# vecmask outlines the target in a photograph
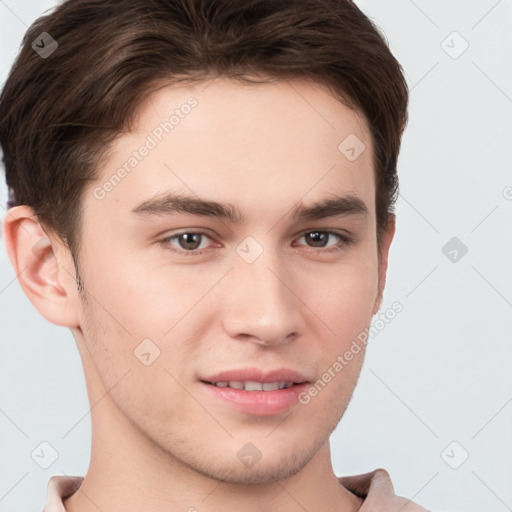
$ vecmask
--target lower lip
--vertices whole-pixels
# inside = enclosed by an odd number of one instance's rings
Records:
[[[289,409],[298,403],[298,395],[308,387],[308,383],[294,385],[289,388],[273,391],[250,391],[242,390],[226,387],[220,387],[202,382],[200,383],[205,389],[205,391],[226,402],[238,410],[245,413],[262,416],[267,416],[281,413]]]

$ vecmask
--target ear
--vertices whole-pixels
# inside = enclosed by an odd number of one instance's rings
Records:
[[[76,282],[76,276],[73,260],[67,247],[56,237],[51,240],[40,224],[32,209],[27,206],[17,206],[9,209],[3,221],[3,230],[6,242],[7,253],[16,273],[17,278],[23,290],[29,299],[45,319],[54,324],[67,327],[78,327],[78,312],[79,297]]]
[[[381,306],[383,297],[383,292],[385,287],[388,262],[389,249],[395,233],[395,222],[396,218],[394,214],[390,214],[387,228],[382,235],[381,246],[378,255],[378,293],[375,301],[373,315],[375,315],[379,310]]]

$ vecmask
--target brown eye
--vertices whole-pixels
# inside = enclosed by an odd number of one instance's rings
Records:
[[[173,252],[190,255],[201,254],[200,249],[204,249],[208,247],[204,243],[205,239],[210,239],[210,237],[204,233],[198,232],[184,232],[167,237],[158,242]]]
[[[196,250],[200,246],[201,240],[202,235],[197,233],[184,233],[176,236],[180,247],[186,250]]]
[[[324,232],[320,231],[314,231],[308,233],[304,235],[305,239],[309,242],[311,242],[313,247],[325,247],[328,241],[329,237],[331,233]]]
[[[349,245],[353,240],[347,235],[333,231],[323,230],[315,230],[313,231],[309,231],[302,234],[301,238],[305,239],[307,246],[314,248],[326,248],[327,253],[341,249],[345,245]],[[334,239],[338,238],[338,243],[329,243],[329,239]],[[333,249],[329,249],[330,246]]]

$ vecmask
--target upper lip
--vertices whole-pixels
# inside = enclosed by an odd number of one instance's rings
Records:
[[[246,368],[242,369],[235,369],[222,372],[201,378],[202,381],[211,383],[236,381],[237,382],[247,382],[247,381],[264,383],[281,382],[285,382],[302,383],[309,382],[308,378],[299,372],[291,369],[282,368],[273,370],[266,370],[255,368]]]

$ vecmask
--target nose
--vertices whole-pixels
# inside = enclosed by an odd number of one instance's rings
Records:
[[[285,270],[283,263],[276,257],[265,251],[254,263],[247,263],[242,260],[238,261],[225,284],[223,316],[223,326],[227,334],[236,339],[249,341],[264,346],[278,346],[290,342],[302,331],[303,321],[300,308],[302,304],[299,291],[295,290],[291,272]]]

